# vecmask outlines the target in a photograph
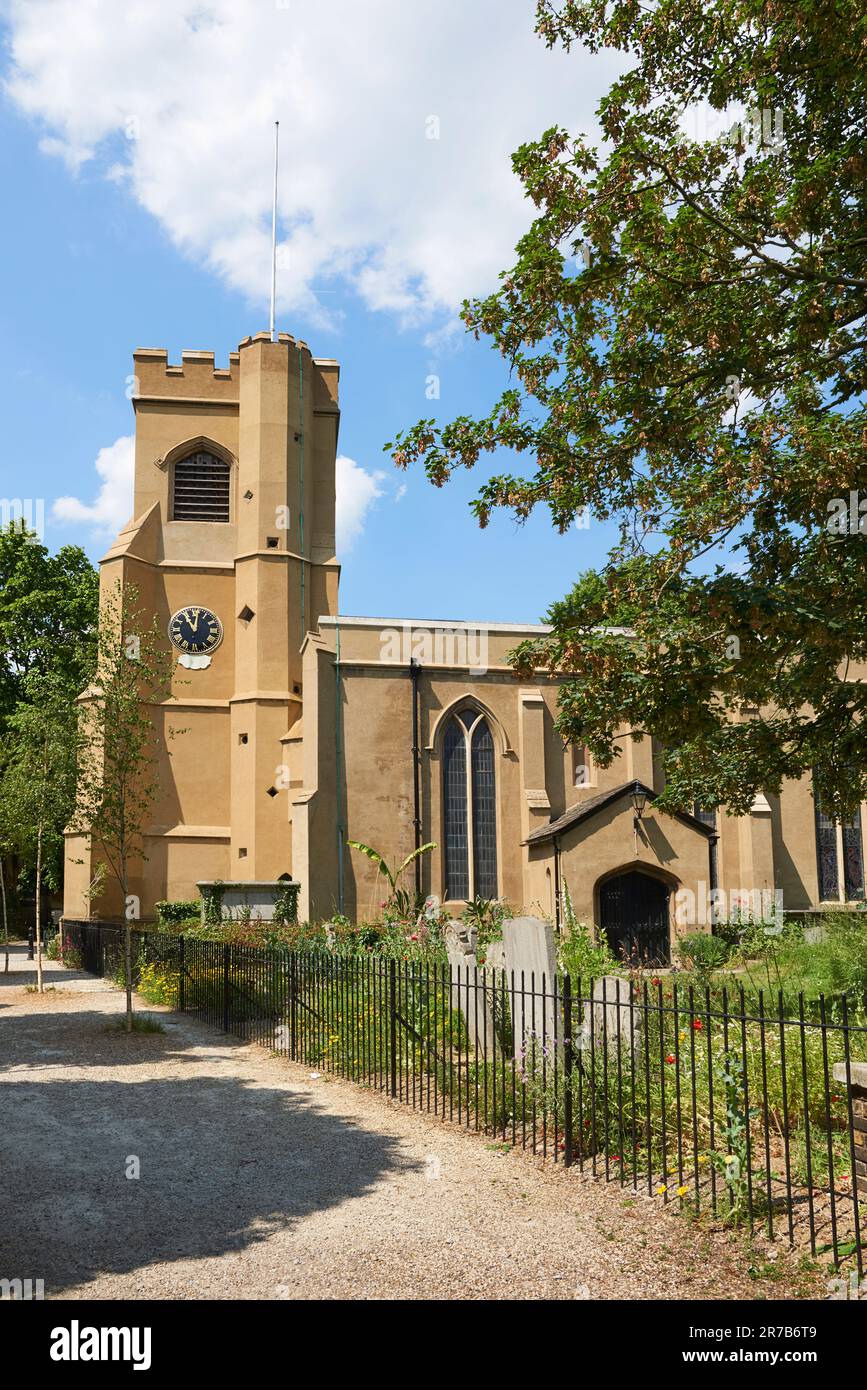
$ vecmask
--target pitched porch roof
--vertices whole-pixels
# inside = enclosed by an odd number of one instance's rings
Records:
[[[591,818],[620,798],[637,792],[644,793],[649,803],[657,800],[658,795],[638,779],[618,786],[611,790],[578,802],[555,820],[531,833],[523,843],[529,845],[538,844],[554,840],[583,821]],[[665,812],[694,829],[709,839],[717,832],[696,817],[687,812]]]

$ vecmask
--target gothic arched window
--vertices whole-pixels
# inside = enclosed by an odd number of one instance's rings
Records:
[[[860,807],[856,809],[854,816],[842,823],[823,811],[818,795],[814,792],[819,894],[820,901],[860,901],[865,897],[864,865]]]
[[[230,519],[230,464],[204,449],[192,453],[174,463],[171,517],[173,521],[187,521],[227,523]]]
[[[497,897],[496,806],[493,738],[486,718],[475,709],[468,708],[449,719],[443,743],[443,801],[444,805],[446,894],[450,899],[491,898]]]

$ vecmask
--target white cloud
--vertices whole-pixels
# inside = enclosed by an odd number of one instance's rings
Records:
[[[533,33],[533,0],[439,0],[435,7],[396,0],[330,0],[328,5],[218,0],[173,5],[134,0],[12,0],[7,6],[11,60],[5,89],[22,111],[41,124],[43,152],[62,157],[75,172],[92,161],[105,177],[126,183],[134,199],[160,222],[177,248],[262,308],[268,299],[273,119],[281,120],[281,309],[326,318],[340,297],[317,291],[351,286],[367,306],[407,321],[450,319],[462,296],[493,288],[532,212],[510,168],[510,152],[555,122],[589,131],[595,105],[616,70],[612,56],[549,51]],[[439,139],[426,139],[431,115],[439,117]]]
[[[94,466],[101,482],[95,499],[90,504],[72,496],[58,497],[53,504],[51,516],[54,522],[89,526],[94,536],[115,536],[131,518],[133,505],[134,461],[134,437],[125,435],[99,451]],[[336,460],[336,542],[338,556],[349,550],[362,533],[371,507],[383,493],[387,475],[384,471],[368,472],[354,460],[339,454]],[[396,500],[403,494],[399,488]]]
[[[130,519],[133,507],[134,459],[134,437],[122,436],[111,445],[100,449],[95,462],[95,469],[102,483],[93,503],[86,503],[73,496],[63,496],[56,499],[52,509],[52,521],[89,525],[94,535],[116,535]]]
[[[387,478],[383,471],[369,473],[348,456],[338,455],[336,462],[336,549],[338,558],[348,551],[362,533],[370,507],[383,493],[382,482]]]

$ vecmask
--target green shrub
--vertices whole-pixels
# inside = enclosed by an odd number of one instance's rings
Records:
[[[559,969],[570,976],[573,982],[584,981],[622,972],[622,963],[615,958],[609,949],[605,932],[600,926],[592,930],[575,915],[568,883],[564,879],[563,888],[563,935],[560,943],[558,963]]]
[[[725,965],[731,953],[731,948],[726,942],[718,937],[703,933],[694,933],[680,938],[677,943],[677,948],[681,961],[689,968],[706,977]]]
[[[591,979],[597,979],[601,976],[622,973],[622,963],[615,958],[610,951],[604,931],[600,928],[596,929],[595,938],[586,924],[575,921],[560,943],[559,952],[559,968],[570,976],[573,984],[581,980],[583,985]]]
[[[495,899],[489,900],[477,897],[467,904],[461,919],[471,929],[476,929],[477,950],[480,956],[484,957],[486,948],[494,942],[502,939],[503,921],[512,914],[503,903]]]
[[[297,923],[297,908],[299,885],[293,882],[283,882],[276,898],[274,908],[273,920],[276,925],[287,925]]]
[[[216,882],[206,889],[202,894],[204,904],[203,917],[204,922],[213,925],[219,925],[222,919],[222,902],[225,889],[221,882]]]
[[[179,974],[178,970],[164,963],[144,961],[140,965],[136,990],[148,1003],[167,1005],[177,1007]]]
[[[187,922],[191,919],[199,920],[200,912],[200,906],[197,900],[160,901],[155,904],[159,926],[177,929],[181,923]]]
[[[745,923],[737,921],[719,921],[712,924],[712,935],[733,949],[739,946]]]

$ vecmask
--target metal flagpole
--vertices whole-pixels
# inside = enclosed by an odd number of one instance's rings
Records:
[[[277,239],[277,208],[278,174],[279,130],[279,121],[275,121],[274,172],[272,214],[272,266],[271,289],[270,324],[270,336],[272,342],[277,342],[275,327],[276,303],[276,261]]]

